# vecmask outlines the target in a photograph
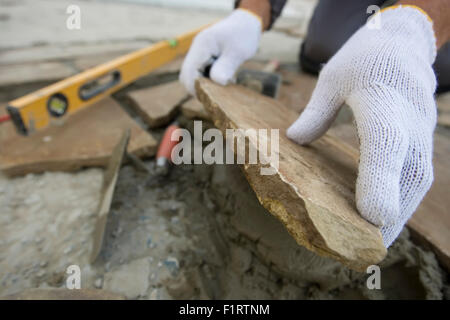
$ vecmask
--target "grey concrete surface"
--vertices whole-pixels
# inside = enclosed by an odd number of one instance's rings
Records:
[[[101,0],[0,0],[1,15],[0,20],[0,64],[18,63],[28,60],[46,59],[48,55],[65,57],[75,47],[74,52],[82,45],[87,47],[87,52],[98,53],[113,51],[118,46],[124,49],[135,50],[137,42],[142,47],[157,41],[173,37],[225,17],[230,12],[222,5],[230,1],[209,2],[194,0],[192,6],[187,7],[187,1],[169,1],[163,6],[156,6],[162,1],[148,1],[148,5],[129,0],[125,1]],[[296,62],[300,39],[279,31],[275,28],[264,35],[257,58],[265,59],[276,58],[286,62]],[[304,32],[316,0],[296,0],[286,8],[286,17],[281,18],[277,24],[284,29],[297,29],[299,35]],[[68,5],[78,5],[81,11],[81,30],[69,30],[65,24],[69,16],[66,12]]]

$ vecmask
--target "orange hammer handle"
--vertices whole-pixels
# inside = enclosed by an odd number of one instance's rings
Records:
[[[164,158],[170,161],[171,161],[171,155],[173,148],[177,145],[179,141],[178,140],[172,141],[171,139],[173,131],[174,133],[177,129],[181,129],[177,126],[178,125],[172,124],[166,130],[163,137],[158,149],[156,159]]]
[[[11,119],[9,115],[3,115],[5,116],[0,116],[0,123],[8,121]]]

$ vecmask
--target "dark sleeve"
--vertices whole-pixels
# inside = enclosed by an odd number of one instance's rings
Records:
[[[269,27],[266,29],[270,30],[273,24],[280,15],[287,1],[288,0],[269,0],[269,1],[271,5],[271,17]],[[235,7],[236,9],[239,5],[241,1],[242,0],[235,0]]]

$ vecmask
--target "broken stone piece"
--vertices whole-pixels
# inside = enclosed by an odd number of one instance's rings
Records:
[[[26,137],[19,135],[15,130],[12,123],[5,123],[0,126],[0,169],[8,176],[22,175],[30,173],[38,173],[46,171],[72,171],[83,167],[100,166],[106,166],[117,142],[125,129],[131,129],[130,142],[126,151],[139,157],[149,157],[155,155],[158,143],[156,139],[142,128],[111,98],[105,98],[91,106],[71,115],[60,125],[55,124],[41,131],[36,132]],[[43,137],[52,137],[50,142],[44,141]]]
[[[120,168],[129,142],[130,134],[130,130],[125,130],[121,138],[115,148],[112,154],[107,168],[104,174],[101,196],[101,200],[98,207],[97,212],[96,222],[93,234],[93,244],[90,261],[92,264],[96,259],[101,250],[102,246],[107,219],[110,209],[115,188],[119,173]]]
[[[209,114],[208,113],[203,106],[196,98],[192,98],[186,102],[181,106],[181,111],[184,116],[190,119],[196,119],[209,120],[210,118]]]
[[[132,105],[138,114],[150,128],[156,128],[168,124],[175,114],[177,106],[179,106],[182,101],[187,98],[188,94],[182,84],[177,81],[130,92],[127,95],[130,100]]]
[[[379,229],[362,218],[356,210],[354,195],[357,164],[353,153],[338,141],[327,135],[307,147],[300,146],[289,140],[285,135],[286,128],[298,118],[297,113],[285,107],[276,101],[235,85],[225,87],[215,84],[207,79],[200,79],[197,83],[197,95],[210,114],[216,126],[224,132],[227,129],[279,129],[279,140],[278,165],[270,158],[270,165],[275,171],[273,175],[261,175],[262,163],[253,164],[247,163],[243,166],[244,173],[262,205],[283,223],[297,243],[318,254],[336,259],[350,268],[359,271],[365,271],[368,266],[379,263],[385,256],[387,251],[383,244],[382,237]],[[248,139],[249,148],[258,149],[258,141],[251,135]],[[268,133],[267,142],[270,147],[274,142]]]
[[[450,197],[448,197],[448,191],[450,188],[450,172],[448,168],[450,161],[450,145],[448,136],[436,131],[434,137],[433,153],[434,173],[434,180],[433,184],[415,213],[408,222],[408,226],[413,230],[413,235],[417,236],[431,247],[442,264],[450,272],[450,213],[449,209],[450,205]]]

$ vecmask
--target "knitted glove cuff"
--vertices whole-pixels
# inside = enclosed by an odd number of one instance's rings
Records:
[[[420,47],[426,46],[427,58],[432,65],[437,57],[437,42],[433,26],[433,21],[426,12],[417,6],[409,5],[398,5],[396,6],[388,7],[380,11],[382,28],[386,27],[390,32],[394,32],[396,30],[401,30],[405,33],[411,35],[410,39],[417,42],[416,45]]]

